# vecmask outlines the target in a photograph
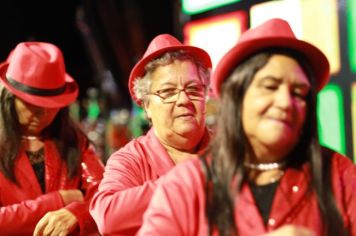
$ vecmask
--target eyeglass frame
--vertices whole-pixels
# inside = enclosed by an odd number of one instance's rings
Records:
[[[184,91],[184,92],[190,101],[201,101],[205,100],[206,94],[206,86],[203,84],[199,85],[199,88],[202,88],[202,92],[204,92],[204,95],[200,98],[202,99],[197,99],[200,97],[192,98],[190,97],[189,93],[185,90],[190,88],[189,86],[182,88],[174,88],[175,91],[178,91],[173,95],[165,98],[161,96],[160,92],[164,90],[170,89],[174,89],[173,88],[169,88],[156,90],[156,91],[151,93],[147,93],[147,95],[154,95],[159,97],[164,104],[175,103],[179,98],[180,93]],[[177,95],[177,99],[176,99],[173,101],[168,102],[166,101],[165,100],[175,96]]]

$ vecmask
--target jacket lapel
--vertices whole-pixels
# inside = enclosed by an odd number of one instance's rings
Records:
[[[62,161],[57,150],[54,143],[50,141],[46,140],[45,143],[45,176],[46,188],[46,192],[49,192],[54,191],[60,189],[60,186],[59,186],[62,181],[63,175],[65,176],[66,173],[61,173],[64,171],[63,168]]]
[[[166,174],[169,170],[173,168],[175,165],[173,161],[166,150],[160,142],[154,133],[154,131],[152,127],[147,134],[147,138],[144,143],[146,151],[150,152],[149,153],[149,154],[145,156],[148,158],[148,161],[154,170],[158,175],[158,176],[162,176]]]
[[[33,169],[31,164],[24,150],[21,150],[19,156],[16,161],[15,168],[14,172],[16,173],[16,177],[22,189],[25,189],[28,194],[33,198],[34,198],[41,195],[42,191],[39,183]]]
[[[256,205],[250,188],[248,184],[244,183],[242,187],[241,192],[235,198],[235,205],[236,203],[235,210],[235,224],[238,226],[240,235],[256,235],[261,232],[265,232],[265,227],[262,218]]]
[[[279,186],[276,191],[271,210],[269,219],[272,219],[272,224],[270,224],[266,227],[271,228],[269,227],[275,228],[282,224],[288,221],[288,217],[292,217],[294,213],[299,209],[297,208],[303,207],[303,202],[308,196],[308,188],[309,184],[307,172],[305,170],[306,167],[304,165],[304,169],[300,170],[291,168],[287,170],[285,174],[282,178]]]

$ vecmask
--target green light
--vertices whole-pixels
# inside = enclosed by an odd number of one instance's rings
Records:
[[[353,23],[356,22],[356,1],[354,0],[347,0],[347,5],[346,9],[347,19],[348,44],[349,48],[349,54],[350,68],[353,73],[356,73],[356,24]]]
[[[90,100],[88,106],[88,113],[87,115],[89,120],[92,122],[96,121],[100,114],[100,108],[97,100]]]
[[[351,88],[351,100],[352,122],[352,131],[353,149],[353,159],[356,164],[356,83],[354,82],[353,81]]]
[[[346,154],[345,133],[345,126],[343,104],[343,97],[341,89],[337,85],[329,84],[318,94],[317,117],[318,115],[318,129],[320,144],[330,148],[343,154]]]
[[[190,15],[199,13],[216,8],[221,7],[221,6],[237,2],[241,1],[239,0],[181,0],[182,4],[182,10],[185,14]]]

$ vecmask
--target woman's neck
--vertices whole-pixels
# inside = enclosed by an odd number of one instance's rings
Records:
[[[190,158],[197,157],[195,148],[190,150],[184,150],[178,149],[168,145],[163,144],[163,145],[172,159],[176,164]]]
[[[21,140],[24,148],[26,151],[30,151],[34,152],[40,150],[42,147],[43,149],[44,144],[40,137],[34,136],[22,136]]]
[[[160,142],[164,147],[167,151],[170,156],[175,163],[178,163],[192,157],[196,157],[197,155],[196,154],[199,148],[199,145],[201,140],[197,141],[193,141],[196,139],[184,137],[177,135],[171,135],[173,136],[163,138],[155,131],[156,136]]]
[[[275,170],[257,171],[258,170],[249,171],[248,177],[249,181],[250,181],[257,185],[265,185],[277,182],[278,181],[282,178],[284,174],[284,170],[282,169],[273,169]]]
[[[285,169],[287,164],[287,160],[283,157],[272,155],[257,155],[253,152],[249,152],[249,154],[245,157],[244,166],[245,169],[248,174],[248,179],[257,185],[264,185],[268,184],[273,183],[280,180],[284,174]]]

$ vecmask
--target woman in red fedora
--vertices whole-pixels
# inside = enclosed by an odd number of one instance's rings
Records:
[[[220,98],[220,109],[218,117],[217,132],[208,153],[200,159],[195,159],[184,163],[173,170],[161,181],[144,216],[144,221],[138,235],[241,235],[245,236],[268,235],[321,235],[356,235],[356,200],[355,196],[356,167],[350,160],[340,154],[320,146],[318,141],[316,111],[316,95],[329,80],[329,64],[324,54],[314,46],[295,37],[288,23],[280,19],[272,19],[244,33],[237,44],[223,56],[214,72],[212,82],[214,91]]]
[[[7,61],[0,65],[0,159],[0,235],[89,235],[98,231],[95,224],[88,211],[89,202],[99,183],[102,178],[103,166],[100,160],[91,147],[87,138],[69,117],[68,105],[77,99],[78,89],[76,82],[66,73],[62,53],[55,45],[42,42],[25,42],[17,45],[10,55]]]
[[[164,175],[178,163],[188,158],[193,157],[207,146],[209,135],[205,123],[205,97],[209,82],[211,63],[209,55],[200,48],[184,45],[171,35],[163,34],[153,39],[143,57],[134,67],[129,78],[129,90],[134,101],[143,107],[152,126],[147,134],[132,141],[109,157],[105,170],[104,177],[91,203],[90,211],[98,226],[100,232],[104,235],[134,235],[142,223],[142,216],[160,179]]]

